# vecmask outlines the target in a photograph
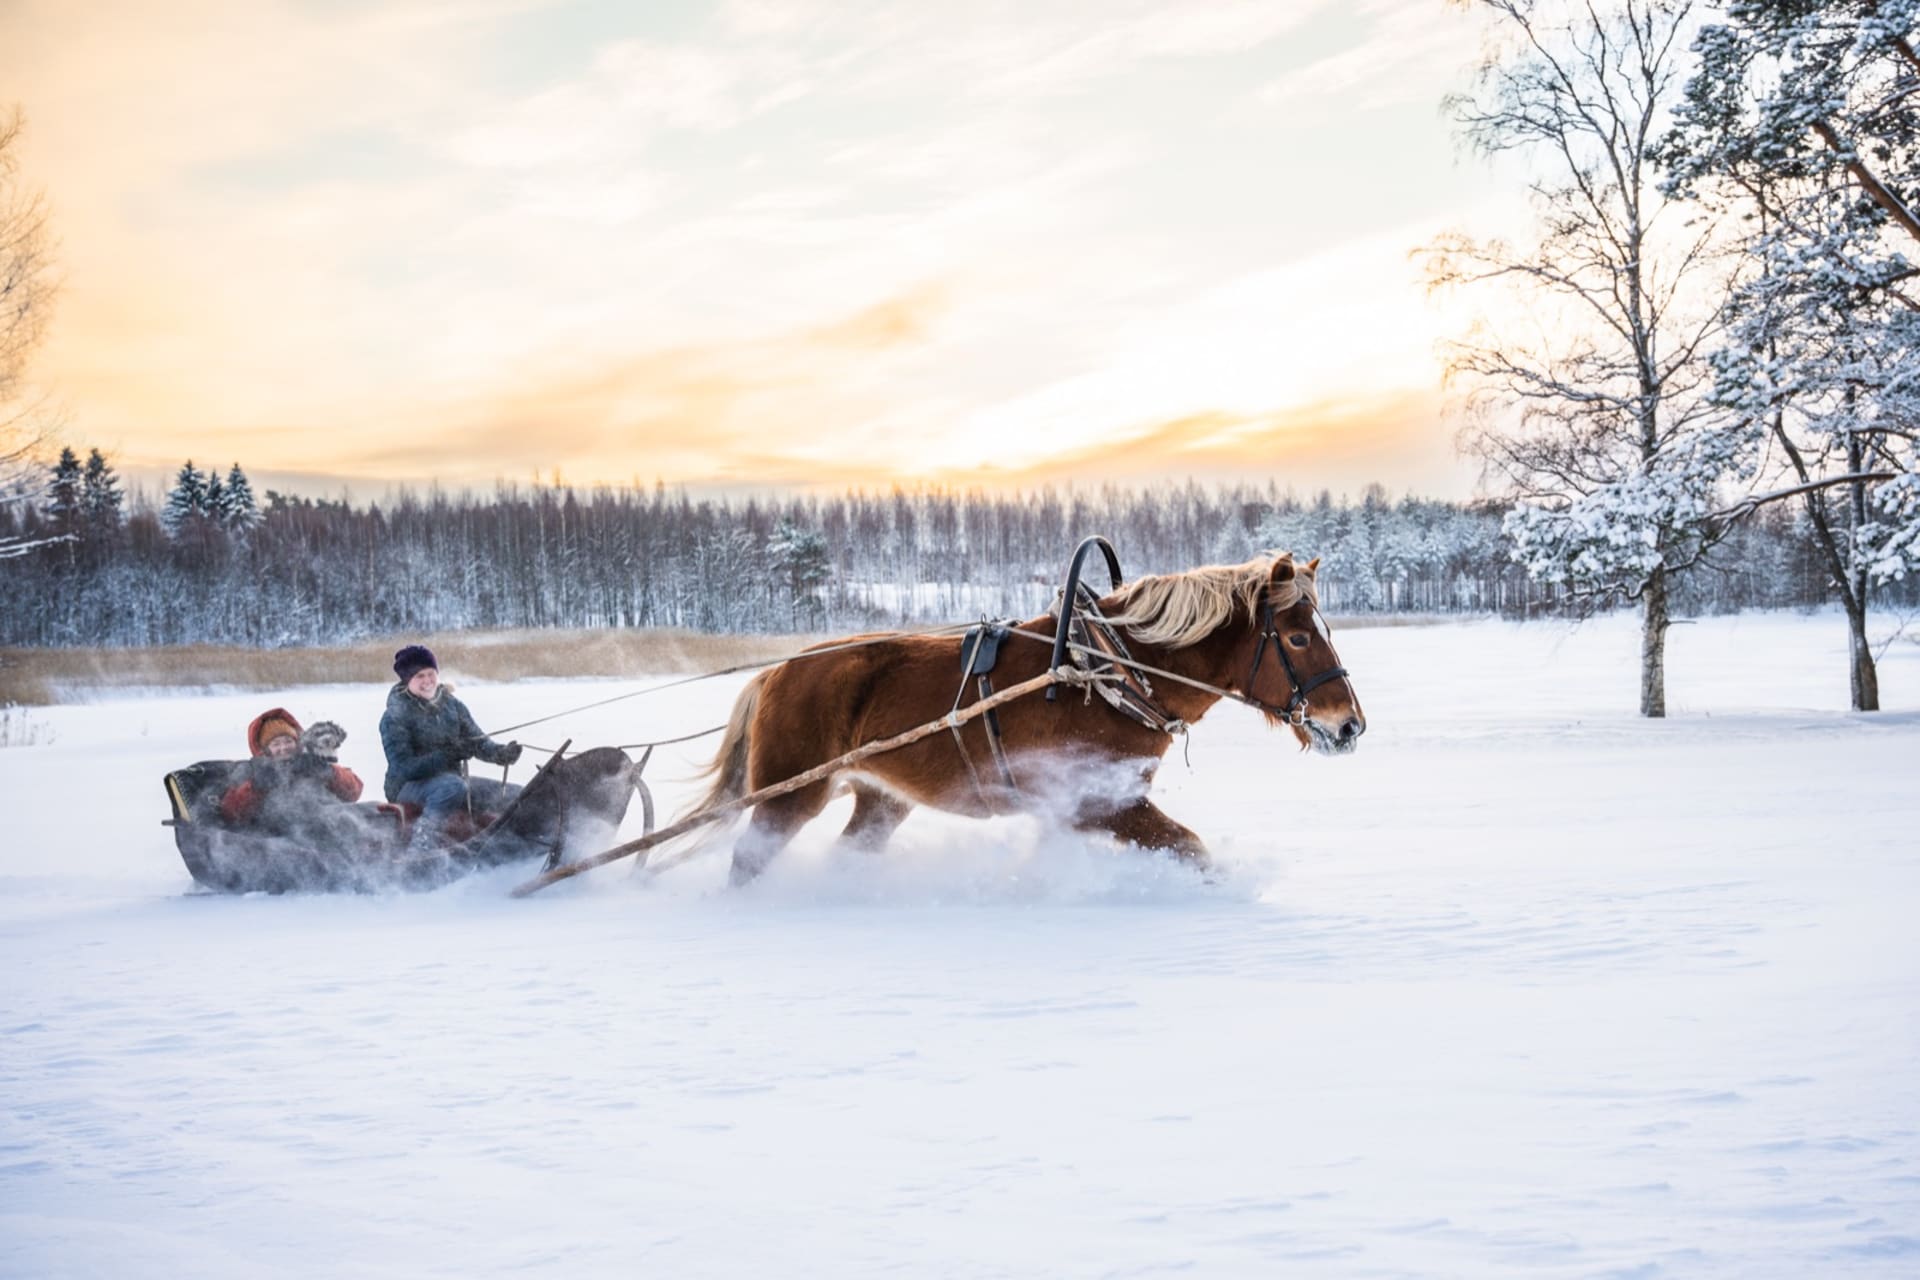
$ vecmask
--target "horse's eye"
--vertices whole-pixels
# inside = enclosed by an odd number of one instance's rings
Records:
[[[1288,637],[1289,643],[1297,649],[1304,649],[1310,646],[1310,640],[1308,636],[1303,633],[1294,633]]]

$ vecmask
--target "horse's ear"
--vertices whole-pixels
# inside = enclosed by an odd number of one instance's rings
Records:
[[[1317,568],[1321,561],[1319,557],[1314,557],[1306,566],[1304,572],[1306,576],[1311,577],[1315,576],[1317,572]]]
[[[1270,581],[1276,584],[1288,582],[1294,579],[1296,571],[1291,552],[1283,554],[1276,558],[1271,570]]]

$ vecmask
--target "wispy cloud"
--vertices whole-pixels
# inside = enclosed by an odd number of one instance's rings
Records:
[[[1261,86],[1254,97],[1263,108],[1274,109],[1337,103],[1342,111],[1372,111],[1400,105],[1436,106],[1431,67],[1465,66],[1479,40],[1478,25],[1427,0],[1390,0],[1363,7],[1358,38],[1341,48],[1286,71]]]
[[[1422,169],[1442,136],[1431,105],[1444,85],[1427,63],[1453,36],[1420,9],[1272,2],[925,5],[740,0],[689,14],[595,13],[556,2],[229,5],[20,0],[0,13],[0,68],[33,119],[28,167],[53,195],[71,287],[41,370],[70,405],[73,434],[145,458],[229,452],[265,469],[483,479],[560,465],[571,474],[735,482],[840,474],[932,478],[978,474],[981,448],[1021,475],[1083,462],[1092,441],[1120,439],[1172,466],[1223,457],[1295,408],[1414,395],[1432,382],[1431,324],[1403,263],[1406,244],[1467,186]],[[1331,96],[1382,109],[1407,153],[1331,184],[1309,167],[1323,136],[1291,119],[1299,102]],[[1423,460],[1433,484],[1459,483]]]

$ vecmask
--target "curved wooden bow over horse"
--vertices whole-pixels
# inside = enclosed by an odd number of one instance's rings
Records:
[[[1314,580],[1318,560],[1298,566],[1289,553],[1231,566],[1211,566],[1139,579],[1099,599],[1098,608],[1139,666],[1180,677],[1158,682],[1156,698],[1170,719],[1193,724],[1225,695],[1250,703],[1308,747],[1330,754],[1351,751],[1365,728],[1364,714],[1318,611]],[[1028,696],[998,708],[997,717],[1012,785],[985,785],[966,759],[967,743],[936,734],[861,761],[844,779],[857,799],[843,839],[877,851],[917,804],[978,817],[1026,811],[1051,813],[1075,827],[1205,864],[1205,846],[1195,833],[1163,814],[1145,794],[1172,737],[1122,714],[1089,693],[1053,701]],[[872,636],[855,645],[788,662],[753,679],[738,698],[711,771],[716,780],[689,818],[949,714],[962,637]],[[829,801],[838,780],[828,776],[758,804],[733,853],[732,883],[750,881]],[[1048,644],[1017,636],[1053,632],[1049,615],[1016,627],[994,670],[1007,686],[1045,676],[1051,668]],[[983,718],[968,723],[968,733],[985,734]]]

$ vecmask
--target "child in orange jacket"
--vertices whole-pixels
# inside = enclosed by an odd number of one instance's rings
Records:
[[[225,792],[219,809],[229,823],[291,827],[328,796],[348,804],[358,800],[364,788],[360,779],[350,770],[315,752],[301,750],[302,727],[289,711],[276,707],[255,718],[248,727],[247,738],[251,756],[244,779]]]

